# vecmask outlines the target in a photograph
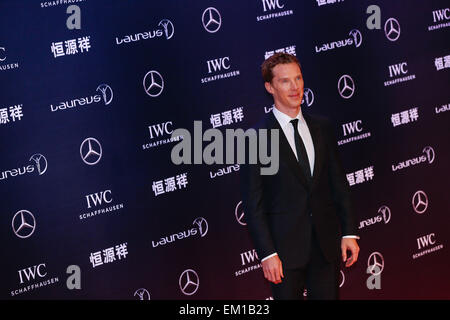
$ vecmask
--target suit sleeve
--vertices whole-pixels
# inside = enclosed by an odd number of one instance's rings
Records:
[[[264,258],[276,252],[268,223],[268,219],[267,212],[265,212],[263,199],[264,195],[263,180],[260,171],[260,165],[254,164],[242,164],[240,170],[240,181],[244,212],[246,219],[248,229],[259,258]]]
[[[351,197],[350,188],[346,178],[339,152],[333,126],[329,122],[326,125],[326,130],[328,141],[330,161],[329,162],[329,177],[333,198],[337,208],[337,214],[340,221],[342,235],[358,235]]]

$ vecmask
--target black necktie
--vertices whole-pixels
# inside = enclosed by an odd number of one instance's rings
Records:
[[[295,145],[297,154],[297,158],[300,165],[307,178],[311,178],[311,173],[309,161],[305,147],[298,131],[298,119],[294,119],[289,122],[293,125],[294,129],[294,133]]]

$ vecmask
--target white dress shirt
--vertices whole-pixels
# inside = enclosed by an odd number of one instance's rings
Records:
[[[297,131],[298,130],[306,150],[309,161],[311,171],[311,175],[313,175],[315,157],[315,153],[314,146],[310,132],[306,122],[302,114],[301,109],[295,118],[292,118],[279,110],[274,106],[273,109],[273,113],[275,117],[279,123],[296,158],[298,159],[295,144],[294,130],[293,125],[289,122],[294,119],[299,119]],[[273,256],[277,255],[277,253],[273,253],[263,258],[261,262]],[[359,237],[354,235],[347,235],[342,238],[352,238],[359,239]]]
[[[297,128],[306,150],[311,170],[311,175],[313,175],[313,172],[315,156],[314,146],[310,132],[305,120],[302,114],[301,109],[295,118],[292,118],[280,111],[274,106],[273,112],[281,127],[289,143],[289,144],[298,161],[298,156],[296,150],[294,132],[294,127],[290,121],[294,119],[298,119],[298,123]]]

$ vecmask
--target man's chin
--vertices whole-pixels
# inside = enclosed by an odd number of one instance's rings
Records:
[[[300,106],[301,104],[301,100],[296,99],[291,101],[290,102],[290,107],[292,108],[296,108]]]

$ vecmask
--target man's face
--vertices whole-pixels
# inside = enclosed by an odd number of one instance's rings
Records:
[[[275,104],[282,110],[296,110],[300,106],[303,96],[304,84],[301,72],[299,66],[295,63],[289,63],[287,64],[278,64],[272,69],[273,77],[272,81],[265,83],[266,90],[273,95]]]

